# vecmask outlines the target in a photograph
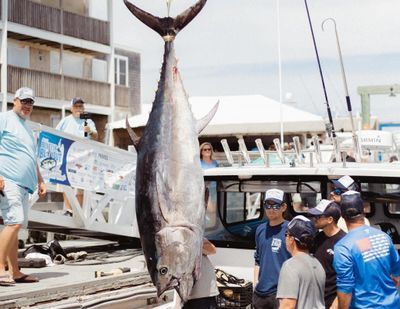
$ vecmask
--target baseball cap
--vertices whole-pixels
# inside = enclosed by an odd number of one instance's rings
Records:
[[[277,204],[281,204],[284,200],[284,193],[282,190],[276,189],[271,189],[267,191],[266,190],[264,202],[271,201],[272,201]]]
[[[340,203],[341,213],[342,217],[346,219],[351,219],[361,215],[364,214],[364,204],[360,193],[356,191],[351,190],[342,194]]]
[[[347,190],[354,184],[354,180],[349,176],[347,175],[342,177],[337,180],[332,180],[332,182],[336,188]]]
[[[337,220],[339,219],[341,215],[340,206],[336,203],[335,202],[330,200],[322,199],[318,204],[317,206],[308,210],[308,214],[312,216],[325,216],[329,217],[330,216]]]
[[[288,225],[288,230],[289,234],[293,236],[296,240],[302,243],[308,242],[306,241],[311,238],[311,239],[315,237],[316,231],[316,229],[314,223],[303,215],[298,215],[291,220]]]
[[[78,97],[74,97],[71,101],[71,106],[75,105],[77,103],[85,103],[82,98]]]
[[[35,101],[34,91],[30,88],[26,87],[22,87],[17,90],[15,94],[15,98],[18,98],[19,100],[30,99],[34,101]]]

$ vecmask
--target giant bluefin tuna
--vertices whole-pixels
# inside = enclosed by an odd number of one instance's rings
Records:
[[[124,0],[127,7],[138,19],[161,35],[165,42],[164,58],[158,87],[149,118],[140,141],[130,128],[127,121],[127,127],[138,153],[136,176],[136,210],[142,246],[151,278],[158,291],[158,296],[168,289],[176,289],[182,300],[186,301],[199,274],[200,266],[205,206],[205,192],[203,174],[200,164],[198,134],[208,123],[215,113],[218,104],[200,121],[195,120],[190,107],[187,94],[184,89],[175,57],[174,40],[178,32],[186,26],[201,10],[207,1],[201,0],[175,18],[168,17],[162,18],[156,17],[140,9],[128,1]]]

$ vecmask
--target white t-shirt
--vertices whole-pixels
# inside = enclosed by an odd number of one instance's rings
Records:
[[[83,138],[85,138],[83,129],[85,120],[83,119],[78,118],[74,117],[72,114],[62,119],[60,122],[56,127],[56,129],[61,131],[67,133]],[[97,132],[94,122],[90,119],[87,119],[87,126],[89,126],[90,130],[94,132]],[[85,137],[89,139],[89,136]]]
[[[217,287],[216,278],[214,267],[210,261],[208,257],[203,255],[201,262],[201,270],[200,277],[193,287],[192,291],[188,299],[194,299],[210,297],[217,296],[219,292]]]

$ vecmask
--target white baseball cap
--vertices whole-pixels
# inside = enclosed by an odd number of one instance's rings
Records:
[[[284,198],[284,193],[282,190],[276,189],[271,189],[267,191],[266,190],[265,197],[264,201],[266,201],[270,200],[274,202],[274,203],[278,203],[280,204],[283,202]]]
[[[34,101],[35,101],[34,91],[30,88],[26,87],[22,87],[17,90],[15,94],[15,98],[18,98],[19,100],[30,99]]]

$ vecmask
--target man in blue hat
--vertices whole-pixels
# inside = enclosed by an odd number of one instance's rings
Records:
[[[71,100],[71,115],[68,116],[62,119],[55,129],[83,138],[88,138],[93,140],[97,140],[98,134],[94,122],[90,119],[81,119],[81,115],[85,112],[85,108],[83,99],[79,97],[76,97]]]
[[[340,309],[355,308],[375,308],[396,309],[400,308],[399,282],[400,278],[400,258],[389,236],[385,233],[379,230],[365,225],[364,220],[364,208],[363,201],[360,194],[355,191],[348,191],[341,195],[341,213],[349,230],[348,234],[337,243],[334,248],[334,267],[337,274],[337,291]]]
[[[56,127],[57,130],[74,135],[79,137],[89,139],[96,140],[98,139],[98,135],[95,124],[91,119],[81,119],[81,115],[85,113],[85,103],[82,98],[78,97],[74,97],[71,101],[71,115],[68,116],[62,119]],[[65,193],[63,194],[64,198],[65,210],[64,215],[69,216],[73,216],[71,205]],[[84,204],[83,203],[83,191],[79,189],[78,190],[76,195],[80,205]]]
[[[302,308],[325,309],[324,298],[325,272],[318,260],[309,253],[313,245],[316,232],[314,223],[304,216],[300,215],[295,217],[289,222],[286,237],[286,246],[292,257],[283,264],[279,278],[277,297],[280,301],[280,308]]]
[[[276,296],[279,274],[283,263],[291,256],[287,250],[285,242],[285,233],[287,229],[288,222],[284,219],[283,215],[287,207],[284,201],[284,191],[277,189],[272,189],[265,192],[264,204],[265,214],[267,222],[257,227],[256,234],[256,242],[255,263],[254,276],[255,290],[253,296],[253,305],[255,309],[274,309],[279,308],[279,303]]]

